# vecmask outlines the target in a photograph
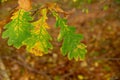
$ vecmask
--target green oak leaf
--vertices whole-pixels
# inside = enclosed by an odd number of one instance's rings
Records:
[[[76,30],[75,27],[69,26],[67,24],[67,20],[63,18],[60,18],[57,13],[53,12],[53,14],[56,18],[56,28],[58,28],[59,26],[60,30],[57,40],[59,41],[59,42],[63,40],[62,47],[61,46],[61,51],[64,56],[67,55],[70,60],[74,58],[76,60],[80,59],[83,60],[85,59],[85,55],[87,52],[86,47],[83,43],[79,42],[83,39],[83,35],[79,34],[76,34],[75,31]]]
[[[49,27],[46,21],[47,19],[47,9],[46,8],[41,10],[41,15],[42,15],[39,20],[38,20],[34,22],[33,23],[34,27],[35,26],[33,30],[32,31],[32,36],[25,40],[23,43],[24,44],[27,46],[27,50],[32,53],[36,55],[40,56],[44,53],[48,53],[49,49],[52,49],[53,48],[51,43],[48,41],[52,40],[52,39],[48,32],[47,31],[47,30]]]
[[[31,17],[29,12],[25,12],[25,11],[21,9],[19,10],[13,14],[12,18],[11,16],[12,21],[11,21],[7,24],[6,24],[4,28],[5,30],[2,35],[2,38],[8,38],[8,44],[9,46],[13,45],[14,47],[19,48],[22,46],[22,42],[31,36],[31,30],[33,29],[33,25],[30,23],[28,22],[32,20],[32,17]]]

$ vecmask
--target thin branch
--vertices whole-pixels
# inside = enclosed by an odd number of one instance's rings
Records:
[[[2,57],[2,58],[11,60],[23,67],[29,71],[33,73],[39,74],[42,75],[48,79],[46,80],[52,80],[51,77],[47,74],[48,73],[44,71],[40,71],[34,68],[27,63],[25,61],[22,57],[23,56],[21,56],[19,55],[15,57],[19,57],[17,59],[7,56]]]

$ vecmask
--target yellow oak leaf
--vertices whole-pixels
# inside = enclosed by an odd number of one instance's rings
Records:
[[[43,55],[42,48],[40,48],[40,43],[38,42],[34,45],[35,46],[28,51],[36,56],[42,56]]]

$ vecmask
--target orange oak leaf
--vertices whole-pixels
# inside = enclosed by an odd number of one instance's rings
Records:
[[[31,5],[31,0],[18,0],[19,7],[27,11],[28,11],[32,8]]]

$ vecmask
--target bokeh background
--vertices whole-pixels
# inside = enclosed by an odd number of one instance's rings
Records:
[[[32,0],[33,6],[34,8],[38,5],[43,5],[48,2],[54,2],[58,3],[61,8],[67,12],[70,12],[70,15],[68,17],[68,24],[76,27],[77,29],[77,33],[82,33],[84,36],[83,44],[84,42],[87,46],[88,51],[86,55],[86,59],[83,61],[68,60],[67,56],[62,56],[61,52],[60,51],[61,43],[58,43],[56,39],[59,30],[58,30],[54,28],[55,24],[55,19],[51,16],[47,15],[49,16],[48,22],[51,27],[49,31],[53,38],[52,44],[54,45],[54,49],[47,54],[40,57],[35,56],[32,54],[28,53],[25,49],[25,47],[21,47],[20,49],[15,49],[14,47],[10,46],[7,45],[7,39],[2,39],[0,33],[0,80],[4,80],[4,78],[6,78],[5,80],[120,80],[120,0]],[[5,24],[10,21],[11,13],[17,6],[17,0],[7,0],[9,1],[0,4],[0,32],[2,32]]]

